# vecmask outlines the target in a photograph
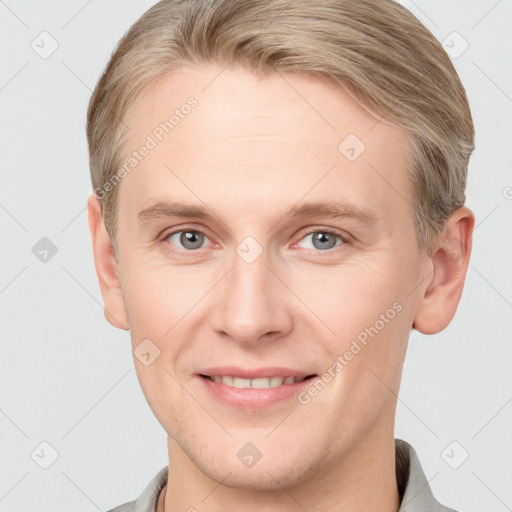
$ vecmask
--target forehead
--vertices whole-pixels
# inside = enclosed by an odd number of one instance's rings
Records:
[[[119,202],[143,207],[167,194],[186,194],[189,200],[207,196],[210,204],[228,207],[237,199],[242,199],[247,209],[260,209],[263,204],[274,206],[280,202],[286,208],[306,195],[308,200],[348,198],[354,203],[373,207],[380,215],[409,215],[412,192],[407,173],[409,163],[407,155],[408,137],[404,130],[391,126],[369,114],[345,91],[331,82],[295,73],[273,73],[261,78],[240,67],[228,68],[206,65],[170,74],[162,78],[141,97],[126,120],[129,129],[124,147],[126,160],[150,139],[152,147],[123,181]]]

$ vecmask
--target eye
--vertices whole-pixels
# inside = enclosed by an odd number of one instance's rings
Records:
[[[303,247],[301,248],[311,249],[323,252],[345,243],[344,238],[339,234],[335,232],[330,230],[323,229],[308,233],[300,240],[310,240],[310,246]],[[336,243],[339,239],[340,243]]]
[[[196,230],[190,229],[184,229],[182,230],[167,234],[164,238],[164,241],[169,241],[171,244],[176,246],[180,249],[185,249],[185,251],[193,251],[201,248],[205,240],[208,240],[204,233]]]
[[[305,249],[311,249],[317,251],[324,252],[346,243],[345,237],[337,232],[327,229],[320,229],[307,233],[302,237],[297,245]],[[198,230],[185,228],[181,230],[169,233],[163,237],[164,241],[169,243],[183,252],[192,252],[202,248],[205,242],[208,238],[204,233]],[[303,241],[309,241],[307,244],[303,245]]]

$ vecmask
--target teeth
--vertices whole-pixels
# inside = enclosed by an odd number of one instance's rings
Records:
[[[234,385],[234,378],[229,376],[224,376],[226,377],[221,377],[221,382],[229,386],[233,387]]]
[[[270,387],[277,387],[282,385],[284,380],[284,378],[280,377],[274,377],[270,378]]]
[[[303,381],[305,377],[283,377],[277,376],[269,378],[259,378],[251,379],[229,376],[214,376],[209,378],[218,383],[222,383],[228,386],[241,389],[247,388],[260,389],[267,389],[281,386],[282,385],[288,385]]]
[[[241,378],[237,377],[233,377],[233,387],[238,388],[250,388],[251,386],[251,379]]]
[[[271,387],[276,387],[282,385],[283,381],[282,377],[275,377],[271,378],[262,378],[252,379],[251,384],[251,388],[262,389],[267,389]]]

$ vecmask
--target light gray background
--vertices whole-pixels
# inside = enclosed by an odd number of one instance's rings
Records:
[[[91,190],[85,132],[85,113],[90,94],[119,38],[154,1],[114,0],[63,0],[48,2],[0,0],[0,113],[2,152],[0,184],[0,315],[1,337],[0,380],[0,511],[103,511],[137,497],[157,471],[167,464],[165,432],[152,414],[139,387],[130,350],[129,333],[114,329],[104,320],[90,243],[85,205]],[[436,336],[412,335],[398,404],[396,435],[414,445],[438,500],[463,512],[503,512],[512,508],[512,384],[511,380],[512,246],[512,176],[511,172],[512,118],[512,4],[510,0],[437,1],[418,0],[403,2],[441,41],[446,40],[456,54],[463,49],[463,40],[451,34],[455,31],[470,45],[454,62],[468,93],[477,132],[477,147],[469,168],[468,205],[477,216],[473,253],[463,297],[454,320],[446,330]],[[45,60],[30,46],[46,30],[60,46]],[[31,249],[43,237],[48,237],[59,251],[45,263],[36,258]],[[38,465],[51,462],[51,450],[40,443],[47,441],[59,455],[47,470]],[[457,470],[448,466],[460,463],[466,450],[470,456]]]

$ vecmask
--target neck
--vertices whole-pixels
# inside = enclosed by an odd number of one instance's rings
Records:
[[[300,508],[309,512],[332,512],[342,510],[358,512],[397,512],[400,506],[395,469],[394,420],[382,418],[388,428],[384,431],[381,425],[375,425],[355,444],[339,458],[322,467],[311,477],[293,487],[272,491],[258,491],[228,487],[209,478],[196,467],[171,437],[168,438],[169,467],[169,476],[167,485],[161,493],[157,508],[158,512],[170,512],[176,510],[199,510],[203,512],[219,512],[242,509],[248,512],[293,512]]]

